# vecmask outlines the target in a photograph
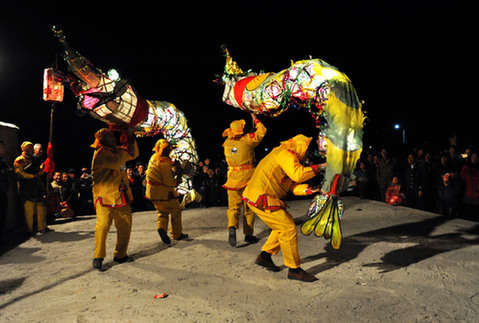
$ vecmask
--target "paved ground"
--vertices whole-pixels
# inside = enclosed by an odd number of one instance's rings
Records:
[[[346,207],[343,223],[344,243],[339,251],[331,250],[324,239],[299,235],[299,245],[303,268],[315,274],[320,279],[312,285],[286,279],[287,269],[272,273],[256,266],[254,260],[269,231],[258,218],[255,230],[261,239],[260,243],[232,249],[227,243],[225,208],[187,209],[183,214],[184,231],[192,237],[193,241],[179,241],[168,249],[161,243],[155,229],[155,212],[135,212],[129,253],[136,261],[120,265],[111,261],[116,232],[113,225],[107,243],[106,272],[91,270],[95,217],[84,217],[76,221],[51,226],[56,231],[26,241],[0,256],[0,322],[287,322],[479,322],[479,223],[461,219],[452,219],[416,210],[348,197],[344,199]],[[289,201],[291,212],[300,223],[309,204],[308,200]],[[280,254],[272,258],[279,266],[283,263]],[[167,298],[155,299],[155,294],[168,293]]]

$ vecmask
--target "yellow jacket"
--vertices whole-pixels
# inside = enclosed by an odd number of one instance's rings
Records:
[[[311,194],[310,187],[306,184],[298,184],[306,181],[314,177],[316,173],[313,167],[305,167],[299,162],[304,156],[312,138],[301,135],[297,135],[289,140],[281,143],[281,145],[272,150],[267,156],[263,158],[256,168],[252,176],[243,193],[243,199],[257,208],[265,210],[276,210],[285,207],[285,203],[281,200],[290,190],[296,195],[306,195]]]
[[[43,173],[43,166],[38,164],[32,157],[28,156],[23,152],[22,155],[18,156],[14,161],[14,168],[18,181],[18,189],[20,196],[24,199],[32,201],[42,201],[45,194],[45,188],[40,178]]]
[[[176,189],[177,184],[173,177],[173,170],[172,172],[173,163],[169,157],[158,156],[158,152],[152,155],[149,162],[146,173],[146,188],[145,197],[151,200],[158,201],[167,201],[176,198],[177,194]]]
[[[92,189],[95,206],[98,201],[102,206],[111,207],[121,207],[127,205],[128,202],[131,202],[131,193],[125,170],[120,169],[127,161],[135,159],[139,156],[139,150],[136,141],[134,141],[133,150],[133,155],[126,150],[121,148],[113,149],[106,147],[101,147],[95,150],[92,161]]]
[[[228,190],[240,190],[244,188],[253,174],[254,170],[253,164],[255,159],[254,148],[259,145],[265,135],[267,130],[263,124],[256,118],[256,132],[246,134],[238,138],[236,137],[228,137],[223,144],[226,161],[228,165],[227,180],[223,187]]]

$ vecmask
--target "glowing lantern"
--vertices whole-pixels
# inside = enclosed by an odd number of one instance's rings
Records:
[[[43,100],[53,102],[62,102],[64,94],[64,87],[61,81],[55,72],[53,68],[47,68],[44,70],[43,87]]]

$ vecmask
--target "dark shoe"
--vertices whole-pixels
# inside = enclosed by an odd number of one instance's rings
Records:
[[[169,237],[168,236],[168,235],[164,229],[158,229],[158,234],[159,234],[161,239],[165,244],[170,245],[171,243],[171,241]]]
[[[101,271],[102,271],[102,266],[103,258],[94,258],[92,264],[93,268],[98,270]]]
[[[53,230],[48,227],[45,228],[40,232],[44,234],[48,232],[53,232]]]
[[[288,272],[288,279],[297,280],[305,282],[313,282],[319,280],[313,275],[308,273],[301,268],[299,267],[300,268],[292,269],[290,268]]]
[[[246,235],[245,237],[245,241],[250,244],[253,244],[259,242],[260,239],[253,235]]]
[[[233,247],[236,247],[237,242],[236,239],[236,229],[234,227],[230,227],[229,229],[228,240],[229,244]]]
[[[121,264],[127,262],[133,262],[134,260],[134,258],[127,256],[120,258],[114,257],[114,261]]]
[[[174,240],[188,240],[188,236],[189,238],[188,234],[181,233],[181,235],[177,238]]]
[[[266,252],[262,251],[260,255],[259,254],[255,262],[255,264],[256,264],[265,268],[270,271],[276,272],[280,271],[280,267],[276,266],[273,262],[271,258],[271,254],[270,254]]]

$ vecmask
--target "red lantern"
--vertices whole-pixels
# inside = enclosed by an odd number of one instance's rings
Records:
[[[47,68],[44,70],[43,89],[43,100],[53,102],[62,102],[64,94],[64,87],[60,79],[56,74],[53,68]]]

